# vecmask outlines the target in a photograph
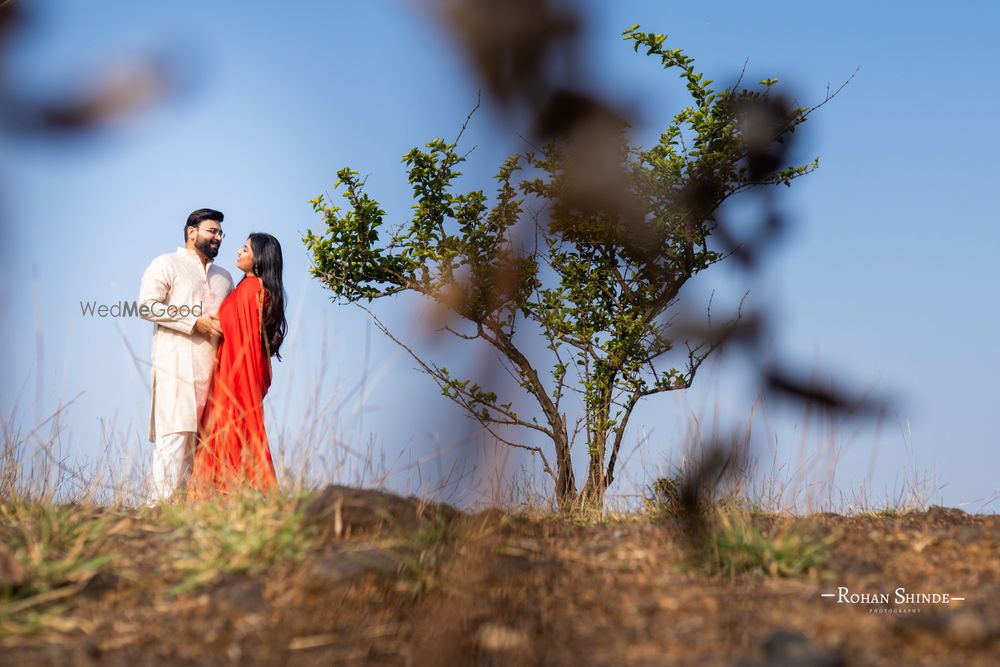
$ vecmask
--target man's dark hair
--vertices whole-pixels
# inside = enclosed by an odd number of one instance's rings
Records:
[[[214,220],[220,223],[224,220],[224,214],[216,210],[205,208],[193,211],[189,216],[183,230],[185,243],[187,239],[187,229],[190,227],[195,227],[205,220]]]

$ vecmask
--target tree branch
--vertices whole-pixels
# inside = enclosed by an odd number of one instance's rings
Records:
[[[643,395],[642,391],[637,390],[632,393],[630,397],[624,413],[618,426],[615,430],[614,440],[605,475],[607,485],[610,486],[613,480],[613,474],[619,450],[623,439],[624,433],[632,411],[637,402]]]
[[[514,344],[502,329],[495,323],[486,320],[485,322],[477,323],[479,335],[510,359],[520,371],[522,376],[522,385],[534,395],[541,405],[551,426],[555,430],[560,425],[559,413],[540,380],[537,373],[527,358]]]
[[[538,431],[552,438],[553,432],[539,424],[526,421],[519,417],[512,411],[493,401],[485,401],[481,396],[455,383],[439,368],[426,362],[407,345],[394,335],[382,321],[369,309],[358,303],[354,304],[367,312],[379,330],[408,353],[420,365],[421,369],[435,381],[442,390],[443,394],[464,409],[467,413],[484,426],[490,423],[523,427]],[[487,410],[491,410],[505,418],[499,418],[490,414],[485,415],[476,409],[477,404]]]

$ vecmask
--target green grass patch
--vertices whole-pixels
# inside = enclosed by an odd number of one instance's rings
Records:
[[[0,523],[5,547],[23,569],[23,580],[18,586],[0,585],[0,601],[9,602],[25,598],[88,579],[112,558],[112,554],[103,551],[103,545],[110,522],[106,515],[81,506],[17,502],[9,504],[0,504]]]
[[[19,500],[0,504],[0,589],[0,635],[37,632],[47,628],[63,608],[63,602],[82,589],[89,579],[107,565],[115,556],[106,549],[107,535],[116,516],[107,511],[102,512],[86,505],[63,505]]]
[[[828,561],[829,540],[821,539],[807,532],[792,530],[783,531],[773,536],[766,536],[748,519],[740,512],[721,512],[712,532],[712,569],[734,576],[741,573],[754,572],[773,577],[794,577],[815,572]]]
[[[168,566],[182,573],[184,579],[169,590],[170,594],[177,595],[210,582],[224,572],[260,572],[281,564],[301,560],[315,543],[316,531],[307,521],[298,502],[300,495],[275,495],[267,498],[252,489],[192,503],[168,504],[161,506],[163,521],[173,529],[176,537],[174,544],[174,557]]]

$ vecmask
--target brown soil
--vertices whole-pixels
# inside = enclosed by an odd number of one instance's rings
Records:
[[[159,556],[170,536],[139,520],[120,529],[114,549],[125,556],[63,603],[58,628],[0,637],[0,664],[9,665],[569,665],[996,665],[1000,648],[1000,518],[941,508],[898,516],[757,517],[765,535],[795,527],[830,539],[830,561],[817,571],[794,578],[771,578],[760,574],[718,575],[690,565],[680,524],[638,516],[590,524],[553,517],[534,518],[491,511],[472,516],[385,494],[331,487],[309,504],[309,513],[322,536],[308,558],[259,575],[231,572],[196,590],[173,597],[166,592],[176,581]],[[837,592],[840,585],[855,593],[945,593],[966,598],[946,604],[846,604],[820,594]],[[456,531],[452,538],[420,543],[412,535],[448,524]]]

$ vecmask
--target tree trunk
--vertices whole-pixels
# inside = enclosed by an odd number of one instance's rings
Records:
[[[561,414],[558,424],[550,424],[555,434],[554,443],[556,451],[556,458],[557,476],[555,493],[560,511],[569,511],[575,503],[577,494],[565,416]]]
[[[590,456],[587,480],[577,502],[581,509],[594,510],[602,510],[607,486],[605,475],[604,464],[605,439],[603,435],[598,438],[598,447]]]
[[[607,486],[604,467],[607,444],[610,404],[610,387],[605,387],[601,394],[602,401],[596,405],[592,415],[594,426],[593,440],[589,452],[590,457],[586,482],[578,500],[581,509],[590,510],[603,510],[604,497]]]

